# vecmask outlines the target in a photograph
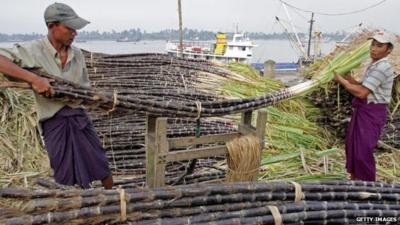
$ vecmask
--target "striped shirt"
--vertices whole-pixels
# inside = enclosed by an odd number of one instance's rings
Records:
[[[391,99],[392,88],[395,75],[393,70],[389,62],[387,56],[369,65],[367,69],[364,77],[362,81],[362,85],[370,90],[371,92],[367,97],[368,103],[382,103],[389,104]]]
[[[0,54],[8,58],[19,66],[26,68],[32,68],[39,67],[48,73],[79,84],[89,87],[90,85],[89,79],[84,57],[80,49],[71,46],[68,50],[68,57],[63,69],[59,55],[55,48],[53,47],[47,37],[42,39],[23,44],[17,44],[12,48],[0,48]],[[43,121],[51,117],[67,104],[66,103],[42,97],[41,95],[35,93],[36,102],[38,117],[39,121]],[[68,104],[70,106],[74,108],[78,107],[78,105],[74,105]]]

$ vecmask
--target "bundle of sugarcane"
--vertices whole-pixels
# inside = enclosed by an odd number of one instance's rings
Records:
[[[195,170],[191,173],[184,176],[181,175],[187,171],[179,171],[179,173],[176,171],[169,171],[166,176],[165,185],[173,185],[205,183],[221,183],[225,181],[225,167],[219,166],[224,164],[220,162],[220,165],[211,165],[209,160],[198,159]],[[145,171],[141,171],[139,175],[135,176],[132,172],[132,170],[127,170],[126,172],[122,171],[115,172],[113,177],[114,181],[114,186],[120,188],[141,188],[146,186],[146,179],[144,175]],[[46,177],[42,176],[34,179],[30,186],[36,189],[40,189],[53,190],[57,189],[66,190],[80,188],[76,186],[68,186],[57,183],[52,177]],[[92,183],[92,188],[101,188],[102,186],[101,182],[96,181]],[[181,163],[181,167],[187,166],[182,161]],[[177,170],[176,168],[173,169]]]
[[[118,107],[132,110],[140,112],[146,112],[156,116],[199,117],[199,116],[208,117],[218,116],[236,113],[260,108],[272,104],[276,101],[286,98],[291,95],[284,90],[277,95],[267,95],[249,99],[239,100],[201,101],[190,101],[170,100],[164,96],[169,96],[167,91],[161,91],[162,96],[155,96],[150,92],[142,95],[140,91],[129,91],[128,95],[120,94],[115,89],[114,91],[102,92],[75,84],[40,72],[36,72],[42,75],[57,80],[52,83],[55,93],[54,99],[62,99],[67,98],[67,101],[74,99],[82,100],[89,104],[95,104],[100,107],[108,109]],[[10,82],[3,82],[2,86],[9,86],[18,85]],[[187,94],[184,92],[174,91],[180,94]]]
[[[321,109],[322,116],[319,117],[317,122],[333,131],[336,137],[344,138],[345,132],[351,113],[351,102],[352,96],[341,86],[335,82],[331,82],[325,86],[307,96],[307,97],[313,104]],[[345,50],[350,51],[356,48],[367,41],[369,37],[374,33],[372,32],[363,32],[352,40],[350,44],[346,46],[338,46],[329,54],[322,59],[317,60],[312,64],[308,68],[305,72],[305,77],[311,78],[314,76],[318,76],[322,69],[329,67],[331,61]],[[354,68],[351,72],[352,76],[362,70],[361,68],[365,68],[366,62],[369,60],[365,60],[359,68]]]
[[[139,186],[143,186],[145,173],[145,148],[144,143],[145,123],[145,119],[144,115],[133,115],[125,113],[107,115],[103,114],[96,114],[93,118],[93,122],[106,150],[110,165],[116,175],[126,174],[135,175],[131,182]],[[214,179],[219,179],[224,177],[224,171],[213,169],[218,162],[224,161],[226,157],[212,157],[205,159],[199,159],[194,168],[193,175],[197,177],[186,176],[180,183],[191,183],[197,181],[204,181]],[[195,136],[196,124],[193,119],[175,118],[169,118],[168,123],[167,137],[172,138],[186,136]],[[230,133],[236,130],[231,122],[219,119],[219,120],[202,119],[200,133],[202,135]],[[168,184],[174,184],[181,175],[185,173],[187,161],[181,161],[167,164],[167,173],[166,175]],[[170,151],[178,151],[181,149],[173,149]],[[218,173],[217,177],[215,174],[216,170]]]
[[[89,61],[89,68],[96,70],[100,68],[106,68],[110,70],[123,67],[127,67],[131,69],[140,69],[163,68],[164,65],[167,68],[176,67],[176,68],[193,70],[206,72],[215,74],[219,74],[222,76],[229,76],[231,73],[220,68],[213,66],[210,62],[199,60],[182,59],[170,56],[165,54],[160,54],[147,53],[143,54],[135,54],[113,55],[91,58],[87,58],[87,61]]]
[[[198,99],[191,101],[171,100],[165,97],[171,92],[167,90],[161,90],[155,93],[150,90],[143,92],[139,90],[127,91],[120,95],[117,89],[99,92],[93,89],[88,88],[52,77],[60,83],[53,83],[56,93],[56,97],[60,95],[96,103],[104,107],[118,107],[145,112],[158,116],[198,117],[201,116],[205,117],[226,115],[261,108],[289,98],[298,95],[303,94],[310,91],[314,88],[327,82],[332,79],[334,70],[341,74],[348,72],[353,68],[359,65],[365,52],[367,43],[348,55],[342,54],[333,60],[330,66],[321,72],[321,75],[316,77],[312,80],[303,83],[289,88],[269,93],[265,95],[261,96],[244,99],[222,100],[206,100],[202,101]],[[219,73],[220,71],[209,66],[205,67],[199,66],[203,64],[194,62],[190,65],[175,63],[178,67],[195,69],[203,71]],[[179,91],[178,87],[183,85],[175,85],[166,81],[159,83],[155,82],[155,86],[160,85],[172,87],[181,95],[185,95],[185,99],[192,94],[185,90]],[[150,60],[150,63],[139,61],[138,66],[150,64],[158,60],[163,61],[157,57],[157,60]],[[111,62],[121,68],[124,62],[116,64],[118,62],[112,59]],[[122,80],[116,84],[124,86],[127,83]],[[104,66],[100,60],[94,64]],[[134,62],[127,61],[127,66],[129,66]],[[138,86],[133,86],[136,87],[143,85],[139,82]],[[174,62],[169,64],[175,66]],[[223,71],[222,74],[228,74]],[[37,73],[47,76],[43,73]],[[197,97],[201,92],[195,95]],[[161,70],[160,73],[166,72]],[[172,57],[170,61],[174,60]]]
[[[145,157],[144,139],[145,129],[145,116],[142,114],[133,114],[125,112],[119,112],[110,114],[93,111],[91,113],[94,125],[102,141],[103,145],[107,151],[107,155],[112,166],[115,171],[125,170],[126,172],[129,169],[137,171],[144,171]],[[167,136],[170,138],[188,136],[194,136],[196,132],[196,122],[194,119],[178,118],[169,118],[168,123]],[[231,121],[219,119],[202,119],[201,124],[200,135],[205,135],[229,133],[233,132],[236,130]],[[210,162],[214,162],[216,161],[210,158]]]
[[[267,127],[268,133],[267,139],[269,142],[267,149],[263,154],[261,175],[260,180],[295,180],[299,181],[306,180],[335,179],[345,178],[342,151],[336,147],[335,139],[327,132],[313,123],[300,116],[287,113],[283,113],[273,108],[269,108],[269,122]]]
[[[110,106],[128,109],[140,112],[146,112],[156,116],[185,117],[205,117],[220,116],[242,112],[262,108],[293,97],[307,93],[319,86],[328,83],[333,77],[333,71],[337,71],[340,74],[344,74],[356,67],[364,60],[368,50],[369,41],[348,54],[342,53],[332,61],[330,65],[321,72],[320,76],[317,76],[312,79],[301,84],[255,97],[251,97],[243,99],[217,100],[201,100],[185,101],[165,98],[169,92],[161,89],[159,93],[154,93],[150,90],[144,92],[133,90],[128,93],[118,94],[118,90],[110,91],[98,91],[65,81],[63,81],[58,78],[51,76],[51,77],[57,81],[52,84],[56,94],[55,97],[59,96],[82,100],[90,102],[94,102],[102,107],[110,108]],[[161,84],[174,87],[177,93],[179,89],[179,85],[176,86],[163,80]],[[184,90],[182,90],[181,94],[192,95]],[[40,72],[36,72],[42,75],[49,77],[49,75]],[[155,86],[160,85],[156,82]]]
[[[346,129],[351,117],[352,109],[351,103],[352,99],[352,95],[341,86],[336,83],[332,83],[327,86],[327,91],[323,90],[312,93],[307,98],[312,101],[315,105],[321,109],[322,116],[320,116],[316,122],[322,124],[330,130],[339,138],[344,138]]]
[[[85,190],[40,190],[12,189],[0,189],[0,196],[4,199],[15,199],[15,203],[3,211],[16,213],[1,214],[0,219],[1,224],[43,224],[47,223],[68,224],[202,224],[277,224],[299,224],[306,223],[319,224],[334,223],[347,224],[356,221],[357,217],[398,217],[400,213],[400,185],[383,183],[348,181],[332,181],[328,182],[284,183],[239,183],[178,186],[173,188],[167,187],[152,189],[130,189],[108,190],[99,189]]]

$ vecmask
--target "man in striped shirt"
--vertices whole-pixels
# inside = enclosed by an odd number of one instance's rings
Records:
[[[386,122],[387,113],[387,109],[390,102],[393,83],[395,75],[387,57],[392,51],[395,45],[396,39],[394,35],[384,31],[380,31],[373,36],[370,48],[370,56],[372,60],[365,73],[365,75],[361,83],[357,82],[352,78],[335,75],[335,80],[354,96],[352,103],[353,108],[353,112],[351,120],[347,130],[346,139],[346,169],[350,174],[352,180],[376,181],[376,170],[375,161],[373,153],[379,139],[380,134]]]

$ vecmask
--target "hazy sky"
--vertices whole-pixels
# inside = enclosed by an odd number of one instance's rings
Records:
[[[282,32],[281,26],[275,22],[275,16],[285,19],[287,18],[279,0],[182,0],[183,19],[184,27],[226,32],[234,30],[234,24],[239,23],[239,30],[255,32]],[[103,31],[119,31],[132,28],[140,28],[150,32],[170,28],[178,29],[177,0],[57,0],[61,2],[68,4],[82,17],[92,22],[83,30],[90,31],[96,30]],[[383,4],[361,13],[343,16],[327,16],[319,15],[315,16],[317,28],[324,32],[342,30],[349,31],[361,21],[366,25],[385,29],[400,34],[400,12],[400,0],[386,0]],[[54,2],[49,0],[0,0],[1,4],[0,11],[0,33],[45,33],[46,29],[44,24],[43,13],[46,6]],[[382,0],[284,0],[287,2],[300,8],[326,13],[340,13],[358,10],[380,2]],[[298,31],[307,32],[308,22],[311,14],[295,10],[289,7],[289,12]]]

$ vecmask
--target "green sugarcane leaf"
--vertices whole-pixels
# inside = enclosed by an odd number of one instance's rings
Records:
[[[291,159],[296,158],[300,156],[300,154],[299,152],[295,152],[295,153],[284,154],[275,156],[268,158],[263,158],[261,162],[261,165],[264,165],[271,164],[279,162],[284,161]]]
[[[329,149],[317,152],[316,155],[320,157],[322,157],[336,153],[338,150],[337,148],[332,148],[330,149]]]

